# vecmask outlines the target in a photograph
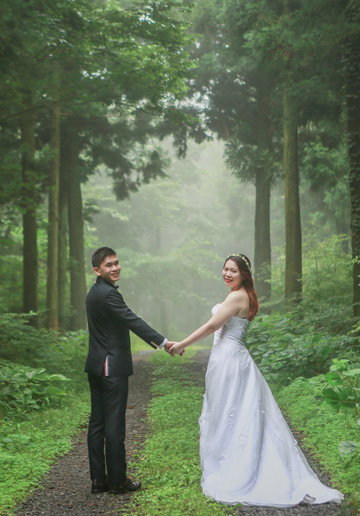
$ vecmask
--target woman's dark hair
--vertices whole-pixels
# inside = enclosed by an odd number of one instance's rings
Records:
[[[100,248],[99,248],[93,253],[92,258],[92,266],[95,267],[100,267],[101,263],[109,256],[116,255],[116,252],[112,249],[108,247],[102,247]]]
[[[234,261],[237,265],[241,274],[242,278],[242,282],[241,286],[245,288],[249,298],[249,309],[248,320],[252,321],[255,317],[259,309],[259,304],[256,291],[255,292],[254,284],[251,272],[251,263],[248,257],[242,254],[231,254],[225,259],[224,265],[230,260]]]

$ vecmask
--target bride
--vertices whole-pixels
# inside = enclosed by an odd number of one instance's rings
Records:
[[[182,341],[174,344],[169,352],[173,355],[182,353],[186,347],[214,333],[214,340],[205,378],[205,392],[202,412],[199,420],[200,428],[200,456],[202,472],[201,484],[204,494],[221,503],[282,507],[291,507],[303,502],[313,504],[342,501],[343,497],[341,493],[322,484],[308,464],[290,431],[266,382],[246,348],[244,340],[249,326],[259,308],[250,268],[250,261],[244,254],[234,254],[227,257],[223,269],[223,278],[230,291],[225,300],[213,308],[211,319]]]

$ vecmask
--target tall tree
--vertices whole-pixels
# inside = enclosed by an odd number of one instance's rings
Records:
[[[67,319],[66,315],[67,311],[67,291],[68,283],[67,279],[68,265],[68,204],[67,186],[64,171],[65,163],[64,153],[60,147],[61,156],[60,161],[59,196],[59,231],[58,254],[58,302],[59,328],[64,331],[67,327]]]
[[[60,166],[60,107],[59,103],[60,85],[60,80],[58,64],[54,62],[53,83],[53,101],[51,106],[50,119],[50,148],[52,153],[49,174],[49,203],[47,257],[47,327],[51,329],[58,330],[58,261],[59,229],[59,188]]]
[[[353,313],[355,317],[360,318],[360,38],[359,34],[360,26],[360,7],[358,3],[348,1],[347,5],[346,16],[352,25],[356,22],[359,30],[348,35],[345,45],[345,70],[346,102],[348,125],[347,131],[348,135],[349,173],[349,179],[351,206],[351,232],[353,267]]]
[[[252,28],[252,7],[248,1],[239,2],[216,0],[196,5],[194,30],[202,35],[194,50],[194,56],[201,58],[194,89],[201,92],[204,111],[209,127],[227,142],[225,154],[229,165],[235,174],[240,180],[254,183],[256,188],[255,221],[255,254],[254,259],[256,284],[259,297],[263,300],[269,300],[271,295],[270,190],[274,175],[274,123],[271,104],[272,92],[275,86],[275,78],[262,62],[261,55],[250,54],[246,47],[246,35]]]
[[[285,58],[285,68],[283,90],[283,144],[284,166],[285,202],[285,248],[286,252],[285,275],[285,296],[286,300],[293,300],[300,301],[302,292],[302,242],[301,227],[299,181],[298,146],[298,121],[296,115],[296,104],[292,98],[289,89],[289,82],[294,79],[291,73],[291,67],[292,53],[291,50]],[[283,0],[283,19],[290,17],[293,9],[290,4],[291,0]],[[287,70],[290,70],[288,75]]]
[[[273,124],[271,122],[269,103],[269,99],[271,94],[271,88],[267,86],[267,80],[262,80],[260,76],[257,91],[257,110],[256,127],[257,139],[256,143],[260,154],[263,158],[256,169],[255,174],[256,202],[255,207],[255,243],[254,262],[256,286],[260,300],[268,301],[271,297],[271,252],[270,209],[271,188],[274,176],[273,171],[265,157],[271,156],[274,147],[272,141]]]
[[[320,42],[318,48],[314,44],[314,34],[316,39],[319,28],[312,17],[313,25],[304,14],[303,2],[294,0],[249,2],[242,0],[241,4],[242,10],[238,10],[243,17],[246,29],[242,50],[252,63],[260,62],[263,76],[276,77],[271,99],[273,120],[280,120],[282,124],[274,124],[276,131],[273,135],[273,139],[282,142],[283,163],[285,190],[286,259],[285,284],[285,294],[287,299],[301,299],[302,253],[302,243],[299,192],[299,167],[298,134],[307,124],[317,123],[320,117],[324,117],[324,109],[331,95],[330,88],[324,90],[324,84],[329,86],[331,79],[331,73],[324,74],[322,50]],[[282,135],[279,130],[282,125]]]
[[[80,177],[75,173],[68,186],[68,206],[69,228],[69,245],[70,255],[69,259],[70,269],[70,291],[72,311],[71,324],[71,328],[75,330],[77,329],[86,328],[86,318],[85,314],[84,301],[86,294],[85,260],[84,253],[84,234],[83,207]]]
[[[39,115],[45,109],[51,110],[51,137],[46,139],[53,151],[49,176],[49,237],[47,301],[48,313],[48,326],[57,328],[57,230],[58,218],[57,207],[58,161],[59,109],[58,96],[54,99],[53,61],[60,48],[71,46],[69,35],[73,17],[71,13],[77,13],[76,8],[65,1],[51,6],[42,0],[31,0],[24,6],[23,2],[3,2],[2,7],[5,11],[5,15],[1,17],[1,54],[3,66],[2,71],[3,78],[2,85],[6,92],[7,103],[2,105],[1,121],[4,127],[11,121],[17,120],[22,132],[23,152],[23,198],[22,202],[24,239],[23,246],[24,286],[23,285],[24,311],[37,309],[37,280],[38,276],[36,207],[39,199],[38,194],[42,176],[36,176],[34,163],[36,134],[35,127],[35,117],[37,122],[36,131],[41,125],[42,121]],[[33,166],[29,169],[29,156],[32,151]],[[36,145],[38,150],[42,150],[40,146],[42,142],[38,141]]]
[[[133,109],[158,115],[169,109],[175,112],[177,101],[185,92],[184,79],[191,65],[183,49],[188,39],[185,30],[185,25],[178,14],[179,9],[186,9],[188,2],[171,1],[149,2],[140,5],[136,2],[125,2],[118,5],[78,0],[70,3],[65,0],[51,5],[42,0],[31,0],[24,17],[21,2],[6,2],[9,11],[2,20],[1,50],[12,46],[9,42],[12,37],[16,44],[12,52],[16,60],[9,59],[4,51],[5,73],[12,90],[5,93],[13,101],[7,105],[1,102],[3,123],[22,116],[23,112],[36,112],[38,117],[37,132],[43,131],[49,124],[46,116],[38,116],[50,109],[58,127],[60,105],[67,115],[77,114],[78,108],[87,104],[89,114],[100,111],[102,117],[107,117],[106,108],[116,106],[117,112],[111,115],[120,119],[131,118]],[[49,326],[57,327],[57,293],[58,271],[54,270],[57,259],[58,190],[58,165],[53,158],[49,178],[49,215],[48,294]],[[117,191],[124,195],[129,188],[136,188],[140,185],[142,176],[148,180],[156,175],[161,168],[158,152],[153,152],[150,159],[142,166],[127,166],[132,161],[124,159],[117,165],[111,164]],[[80,174],[70,189],[69,218],[73,226],[69,226],[70,234],[82,232],[82,218],[71,216],[81,207],[81,183],[88,172],[92,174],[96,168],[85,167],[86,173]],[[70,243],[72,263],[78,262],[82,276],[81,283],[85,284],[83,237],[75,239],[71,236]],[[55,59],[62,68],[62,81],[63,87],[56,103],[52,94],[51,64]],[[20,105],[17,99],[23,88],[23,71],[29,71],[25,86],[32,86],[34,102],[32,107]],[[83,289],[77,288],[77,276],[73,274],[72,299],[77,298],[74,314],[79,313],[79,305],[83,306]],[[96,128],[93,126],[93,134],[86,143],[83,133],[78,151],[87,149],[88,158],[96,144]],[[52,138],[51,145],[53,149],[52,158],[59,155],[59,143]],[[50,144],[47,136],[38,140],[41,145]],[[76,325],[84,327],[84,316]],[[42,73],[41,81],[36,79],[41,69]],[[63,289],[60,294],[62,306],[64,297]],[[147,137],[144,132],[141,137],[144,143]],[[140,171],[137,177],[132,177],[136,171]],[[95,167],[103,164],[98,160]],[[73,159],[79,161],[79,155]]]
[[[296,300],[297,302],[301,300],[302,285],[301,281],[302,277],[302,242],[300,212],[299,181],[298,158],[298,131],[297,122],[294,111],[294,107],[288,92],[285,87],[283,101],[283,114],[284,118],[283,122],[284,134],[283,138],[284,156],[285,209],[285,246],[286,252],[285,275],[285,298],[288,300]]]
[[[360,142],[360,54],[359,50],[360,16],[360,8],[358,2],[351,0],[343,2],[333,1],[329,3],[322,0],[311,1],[303,0],[305,18],[317,21],[316,25],[309,24],[308,30],[314,47],[320,50],[321,59],[317,63],[317,67],[325,62],[327,66],[328,72],[322,87],[333,95],[339,95],[339,90],[345,107],[347,145],[349,166],[349,173],[348,180],[350,192],[351,234],[353,265],[353,315],[358,318],[360,314],[360,220],[360,154],[359,150]],[[346,94],[343,100],[342,94]]]
[[[21,116],[22,167],[22,199],[21,204],[22,208],[23,230],[23,310],[25,313],[34,312],[36,313],[38,309],[37,293],[38,277],[38,259],[37,236],[37,176],[35,170],[35,120],[33,106],[33,96],[31,90],[26,90],[23,95],[23,102],[24,110]],[[32,319],[32,323],[36,325],[36,319]]]

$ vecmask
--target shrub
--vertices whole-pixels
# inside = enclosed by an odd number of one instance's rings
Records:
[[[360,364],[351,364],[350,360],[342,359],[335,359],[332,366],[330,367],[330,371],[325,377],[327,382],[332,387],[327,387],[323,392],[323,396],[326,402],[334,408],[338,410],[352,411],[355,415],[358,425],[360,425]],[[339,445],[339,450],[342,455],[348,455],[356,452],[360,457],[360,441],[342,441]],[[360,431],[360,426],[357,427]]]
[[[58,404],[66,392],[58,386],[69,380],[61,374],[47,374],[45,369],[33,369],[30,367],[5,362],[0,369],[0,401],[5,415],[22,415],[27,412],[33,410],[38,410],[42,405]]]
[[[274,385],[286,385],[299,376],[310,378],[318,374],[327,372],[332,360],[340,353],[349,357],[355,353],[351,349],[355,338],[348,335],[330,335],[305,324],[297,312],[259,316],[252,324],[247,339],[247,344],[254,359],[264,375]]]

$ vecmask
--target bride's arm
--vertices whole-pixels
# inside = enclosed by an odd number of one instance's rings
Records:
[[[175,344],[170,349],[170,353],[174,355],[179,353],[192,344],[203,339],[212,334],[216,331],[233,316],[237,314],[244,303],[247,302],[247,296],[246,292],[240,291],[236,291],[230,293],[214,315],[203,325],[182,341]]]

